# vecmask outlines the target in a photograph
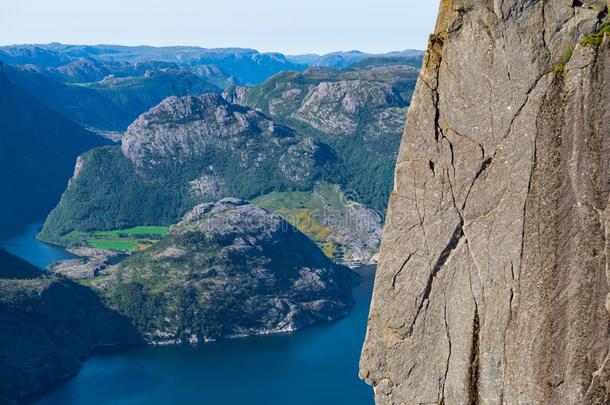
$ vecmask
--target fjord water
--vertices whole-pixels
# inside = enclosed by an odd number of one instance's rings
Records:
[[[145,347],[110,355],[98,355],[86,361],[78,375],[34,403],[41,404],[166,404],[174,403],[233,404],[297,405],[339,403],[358,405],[369,405],[373,403],[372,390],[357,378],[359,355],[364,336],[373,284],[374,267],[359,268],[363,281],[353,292],[356,304],[348,316],[337,321],[315,326],[293,333],[222,341],[196,346],[164,347]],[[0,238],[0,245],[14,254],[44,268],[54,261],[71,257],[67,252],[36,240],[35,235],[41,224],[32,224],[15,234]]]
[[[61,248],[40,241],[36,239],[36,235],[42,227],[42,222],[36,222],[26,226],[18,227],[4,231],[0,234],[0,246],[10,253],[27,261],[41,268],[45,268],[54,262],[75,257]]]

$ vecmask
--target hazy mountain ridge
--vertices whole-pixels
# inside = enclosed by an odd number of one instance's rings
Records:
[[[31,44],[4,46],[0,47],[0,61],[10,64],[21,65],[32,64],[48,70],[69,70],[69,66],[76,67],[83,64],[94,66],[96,70],[106,69],[114,74],[113,69],[123,69],[127,66],[150,62],[174,64],[181,67],[210,66],[222,70],[228,77],[233,76],[242,84],[256,84],[281,71],[299,71],[311,66],[326,67],[347,67],[354,63],[367,59],[398,57],[417,63],[421,63],[424,51],[414,50],[399,51],[377,54],[367,53],[358,51],[334,52],[322,55],[315,54],[299,55],[287,55],[277,52],[262,53],[253,49],[239,48],[204,48],[192,46],[170,46],[162,47],[140,46],[98,45],[73,45],[52,43],[50,44]]]
[[[108,68],[116,67],[124,68],[125,64],[130,65],[152,62],[174,64],[179,67],[211,66],[224,72],[227,77],[235,77],[239,83],[248,84],[255,84],[280,71],[291,70],[302,70],[307,66],[290,63],[281,53],[261,53],[252,49],[230,48],[207,49],[196,47],[181,46],[169,47],[94,45],[66,45],[54,43],[55,44],[19,45],[0,47],[0,60],[10,64],[16,64],[20,65],[31,64],[46,68],[58,68],[83,59],[96,60],[99,64]]]
[[[146,70],[138,76],[108,76],[97,82],[83,84],[79,83],[63,83],[56,80],[32,66],[6,66],[6,72],[11,81],[27,90],[40,101],[56,111],[82,125],[102,131],[121,132],[140,114],[169,96],[199,95],[210,92],[220,92],[220,88],[187,70],[170,68]]]
[[[354,50],[350,51],[343,51],[333,52],[321,55],[316,54],[296,55],[289,55],[285,57],[294,63],[303,64],[312,67],[348,67],[365,60],[391,58],[402,58],[404,62],[417,64],[421,64],[423,57],[423,51],[415,50],[407,50],[376,54]]]

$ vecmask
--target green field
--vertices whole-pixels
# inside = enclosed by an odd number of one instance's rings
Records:
[[[101,249],[117,251],[122,251],[131,252],[137,249],[141,245],[138,241],[122,240],[102,240],[97,239],[89,241],[93,248]]]
[[[103,237],[107,236],[114,237],[121,237],[130,236],[135,237],[152,236],[150,235],[161,237],[161,238],[167,235],[168,231],[168,227],[160,226],[139,226],[131,228],[115,230],[95,232],[93,235]]]
[[[138,250],[144,250],[157,242],[167,235],[168,231],[168,227],[160,226],[137,226],[130,228],[105,231],[81,232],[71,232],[66,238],[70,247],[83,246],[89,246],[94,248],[129,253]]]

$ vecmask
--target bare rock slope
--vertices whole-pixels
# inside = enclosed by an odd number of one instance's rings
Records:
[[[610,189],[610,41],[607,22],[608,5],[605,1],[539,0],[506,0],[502,1],[442,0],[435,33],[431,36],[425,64],[416,89],[398,159],[361,366],[361,377],[374,386],[378,404],[464,403],[551,404],[609,403],[610,395],[609,237],[610,229],[609,193]]]

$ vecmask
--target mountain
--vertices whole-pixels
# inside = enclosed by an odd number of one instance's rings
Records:
[[[360,371],[361,377],[374,387],[378,404],[459,403],[604,404],[610,401],[610,344],[609,269],[610,121],[607,107],[610,101],[610,28],[607,1],[531,1],[509,0],[498,2],[443,0],[409,113],[396,167],[394,187],[390,200]]]
[[[227,48],[208,49],[197,47],[180,46],[166,47],[102,45],[68,45],[53,43],[52,44],[18,45],[0,47],[0,60],[10,64],[32,64],[44,67],[56,68],[84,58],[94,59],[101,62],[115,62],[133,64],[154,61],[172,63],[185,68],[200,66],[208,66],[222,70],[226,75],[235,77],[240,84],[257,84],[276,73],[289,70],[303,70],[306,66],[290,62],[284,55],[277,53],[261,53],[253,49]]]
[[[317,139],[331,146],[345,167],[346,177],[343,187],[358,201],[384,213],[391,186],[391,178],[400,140],[406,112],[417,79],[418,69],[410,66],[393,65],[359,69],[336,69],[322,68],[310,69],[304,72],[289,72],[278,74],[256,87],[231,89],[225,91],[225,96],[238,103],[260,110],[278,122],[293,128],[300,134]]]
[[[418,54],[411,56],[381,56],[365,58],[351,64],[349,68],[356,69],[366,69],[381,66],[392,66],[394,65],[411,66],[420,70],[423,62],[423,54]]]
[[[72,173],[74,161],[78,155],[93,147],[103,145],[108,142],[59,115],[40,103],[25,90],[13,84],[8,78],[5,72],[5,66],[0,64],[0,149],[0,184],[4,191],[0,203],[0,226],[23,223],[43,217],[58,201]]]
[[[95,286],[104,290],[113,306],[134,321],[140,331],[152,343],[195,343],[223,337],[233,337],[291,331],[317,322],[331,320],[344,315],[352,304],[351,289],[358,279],[357,274],[348,269],[333,264],[312,241],[278,216],[240,200],[229,198],[218,202],[198,205],[177,224],[171,227],[168,236],[147,250],[134,254],[92,282]]]
[[[276,193],[254,201],[279,214],[318,243],[330,257],[349,265],[375,262],[378,251],[383,216],[372,211],[384,212],[386,200],[391,188],[391,176],[408,101],[415,85],[417,68],[401,65],[389,65],[364,69],[340,69],[318,68],[299,73],[281,73],[254,88],[235,87],[224,92],[224,99],[217,95],[206,95],[199,97],[169,98],[134,121],[124,136],[122,146],[95,150],[81,156],[75,176],[56,209],[50,214],[40,235],[45,240],[69,246],[91,245],[92,232],[121,229],[144,225],[171,225],[196,204],[231,196],[252,199],[271,192]],[[321,182],[336,184],[338,188],[323,186]]]
[[[411,50],[374,54],[357,51],[339,52],[324,54],[284,55],[280,53],[261,53],[253,49],[233,48],[221,48],[209,49],[197,47],[181,46],[158,47],[146,46],[94,45],[71,45],[52,43],[48,44],[12,45],[0,47],[0,60],[8,64],[33,66],[57,79],[73,82],[99,81],[109,74],[124,76],[122,72],[132,66],[150,63],[165,64],[163,67],[185,68],[190,70],[204,67],[221,71],[225,80],[231,76],[236,84],[251,85],[258,84],[275,74],[285,71],[301,71],[309,67],[347,67],[365,59],[388,58],[401,58],[420,65],[423,58],[423,51]]]
[[[122,145],[95,149],[85,154],[79,159],[75,173],[58,206],[51,212],[40,235],[43,239],[57,243],[68,244],[74,243],[79,231],[114,229],[139,225],[171,225],[199,202],[214,201],[220,198],[233,195],[244,198],[251,198],[272,190],[287,189],[311,189],[319,179],[333,180],[337,170],[335,153],[326,145],[312,139],[296,137],[292,130],[277,124],[262,114],[246,107],[228,103],[219,95],[208,94],[198,97],[170,97],[138,118],[129,128],[123,139]]]
[[[409,50],[376,54],[367,53],[355,50],[350,51],[342,51],[329,53],[322,55],[313,54],[297,55],[290,55],[285,57],[291,62],[310,67],[329,67],[336,68],[353,67],[360,62],[365,60],[382,59],[401,59],[408,64],[421,65],[424,53],[418,50]]]
[[[385,56],[398,56],[403,54],[398,52],[392,54],[382,55],[375,55],[353,50],[353,51],[329,53],[321,56],[318,60],[313,63],[312,66],[323,67],[348,67],[361,60]],[[405,51],[404,55],[407,56],[421,57],[422,56],[421,52],[413,51]]]
[[[24,65],[28,64],[49,67],[57,67],[71,62],[72,58],[68,56],[59,54],[51,50],[45,49],[43,47],[23,45],[24,46],[12,46],[0,47],[0,61],[1,61],[7,64]]]
[[[115,77],[111,76],[97,82],[86,85],[87,89],[92,89],[105,98],[123,112],[119,125],[109,129],[124,129],[142,113],[156,105],[164,99],[170,96],[180,97],[190,95],[197,96],[207,93],[219,93],[221,89],[187,70],[175,69],[148,70],[141,76]]]
[[[130,72],[135,76],[123,76],[117,77],[110,75],[99,81],[90,83],[64,83],[53,79],[47,70],[41,73],[40,69],[29,67],[18,67],[8,66],[4,69],[11,81],[27,90],[41,102],[63,115],[84,126],[106,132],[122,132],[139,115],[169,96],[199,95],[211,92],[220,92],[220,89],[203,78],[189,71],[181,69],[159,69]]]
[[[63,278],[47,274],[0,249],[0,336],[0,402],[25,401],[41,391],[49,389],[77,373],[83,360],[94,352],[128,345],[139,344],[141,340],[135,330],[126,318],[106,308],[96,294],[90,289]]]

